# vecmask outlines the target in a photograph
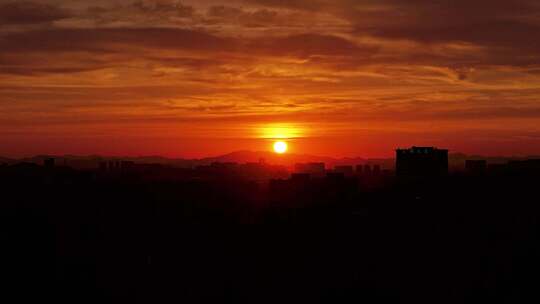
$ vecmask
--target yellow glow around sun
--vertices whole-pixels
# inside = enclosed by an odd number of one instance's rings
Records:
[[[257,132],[257,137],[261,138],[274,139],[284,139],[297,138],[305,136],[305,130],[299,126],[294,124],[289,124],[276,123],[272,124],[269,124],[256,128]]]
[[[274,143],[273,147],[275,152],[279,154],[282,154],[286,152],[288,147],[287,143],[283,141],[278,141]]]

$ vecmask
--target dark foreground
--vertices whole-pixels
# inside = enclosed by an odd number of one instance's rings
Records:
[[[31,299],[76,303],[124,302],[139,303],[222,303],[361,303],[395,302],[428,303],[539,302],[539,188],[537,176],[454,176],[438,180],[402,182],[387,178],[381,186],[367,190],[350,181],[324,181],[272,186],[224,178],[213,181],[149,182],[118,179],[101,180],[89,175],[75,174],[67,178],[46,178],[24,171],[13,172],[4,168],[1,177],[1,213],[2,273],[9,281],[3,287],[20,302]]]

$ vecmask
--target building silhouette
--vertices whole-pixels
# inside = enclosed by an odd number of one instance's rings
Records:
[[[540,159],[528,159],[524,160],[517,160],[509,161],[507,165],[507,169],[509,173],[514,174],[532,174],[540,172]]]
[[[290,180],[294,183],[300,183],[300,184],[304,183],[308,183],[311,179],[311,178],[310,174],[306,173],[293,173],[291,176]]]
[[[293,170],[297,173],[306,173],[310,174],[314,176],[324,176],[325,172],[326,172],[325,163],[319,163],[316,162],[312,163],[299,163],[295,164],[295,170]]]
[[[353,166],[343,165],[341,166],[335,166],[334,168],[334,172],[338,173],[342,173],[346,176],[350,176],[354,174],[354,170]]]
[[[372,171],[373,175],[377,175],[377,176],[381,174],[381,166],[379,165],[373,165],[373,167]]]
[[[363,173],[365,175],[371,175],[372,171],[372,169],[370,165],[369,164],[365,164],[364,166]]]
[[[328,172],[325,178],[327,183],[328,182],[339,183],[344,181],[345,179],[345,174],[340,172]]]
[[[485,160],[466,160],[465,167],[467,173],[472,174],[484,174],[487,170],[487,161]]]
[[[396,175],[402,177],[406,176],[415,177],[428,177],[443,176],[448,174],[448,150],[442,149],[438,149],[434,147],[418,147],[414,146],[409,149],[396,149]]]
[[[136,166],[135,162],[131,161],[121,161],[120,165],[122,170],[133,170]]]
[[[489,173],[498,175],[506,173],[508,168],[508,164],[504,163],[492,163],[494,164],[489,164],[487,168]]]
[[[55,167],[55,159],[53,158],[46,158],[44,161],[44,166],[47,168],[51,168]]]

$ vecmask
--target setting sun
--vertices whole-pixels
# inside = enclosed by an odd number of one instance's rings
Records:
[[[282,141],[279,141],[275,142],[273,147],[275,152],[279,154],[282,154],[286,152],[288,147],[286,142]]]

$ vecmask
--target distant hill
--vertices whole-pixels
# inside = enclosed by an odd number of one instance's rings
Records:
[[[16,160],[8,158],[2,157],[0,157],[0,164],[11,164],[15,162],[16,162]]]
[[[100,162],[107,161],[114,161],[118,160],[131,161],[138,163],[148,163],[168,165],[170,166],[187,168],[202,165],[208,165],[215,162],[230,162],[243,163],[264,161],[269,164],[292,166],[297,163],[316,162],[324,162],[328,167],[332,167],[336,165],[350,165],[363,164],[369,161],[363,158],[336,158],[297,154],[287,153],[289,154],[280,155],[270,152],[238,151],[227,154],[199,159],[168,158],[157,156],[125,157],[111,157],[95,155],[84,156],[68,155],[59,156],[51,155],[39,155],[32,157],[17,159],[0,158],[0,163],[6,163],[11,164],[19,162],[26,162],[30,163],[43,164],[44,160],[48,158],[55,158],[57,165],[65,165],[79,169],[94,169],[98,167]]]
[[[158,156],[124,157],[111,157],[95,155],[84,156],[70,155],[57,156],[45,155],[38,155],[33,157],[18,159],[0,157],[0,164],[4,163],[11,164],[22,162],[41,164],[48,158],[55,158],[57,165],[65,165],[79,169],[94,169],[99,167],[99,163],[103,161],[117,160],[132,161],[136,163],[143,163],[160,164],[177,167],[188,168],[204,165],[208,165],[215,162],[229,162],[242,163],[263,161],[269,164],[281,165],[291,167],[296,163],[319,162],[324,162],[328,168],[340,165],[377,164],[381,165],[385,169],[393,169],[396,161],[392,158],[368,159],[359,157],[349,158],[336,158],[321,156],[288,153],[281,155],[272,152],[258,151],[237,151],[227,154],[199,159],[169,158]],[[460,170],[464,168],[465,161],[469,159],[484,159],[491,163],[505,163],[512,160],[535,159],[540,159],[540,156],[527,156],[513,157],[495,156],[489,157],[477,155],[468,155],[460,153],[453,153],[449,155],[449,165],[452,170]]]
[[[332,167],[336,165],[353,165],[367,163],[366,159],[362,158],[335,158],[309,155],[288,153],[281,155],[270,152],[239,151],[215,157],[205,158],[197,161],[201,164],[208,164],[214,162],[235,162],[239,163],[263,161],[267,163],[272,164],[288,166],[292,166],[297,163],[318,162],[324,162],[328,167]]]
[[[196,161],[183,159],[172,159],[159,156],[126,157],[113,157],[94,155],[85,156],[69,155],[58,156],[56,155],[40,155],[32,157],[15,160],[11,160],[10,164],[18,162],[26,162],[39,164],[43,164],[45,159],[50,158],[54,158],[57,165],[64,165],[78,169],[94,169],[99,167],[99,163],[105,161],[132,161],[138,163],[147,163],[168,165],[178,167],[192,167]]]
[[[486,160],[490,164],[499,164],[506,163],[510,161],[522,160],[529,159],[540,159],[540,156],[536,155],[524,156],[515,156],[511,157],[507,156],[490,156],[474,155],[470,155],[459,153],[453,153],[449,155],[449,165],[451,169],[460,170],[464,168],[466,160]]]

